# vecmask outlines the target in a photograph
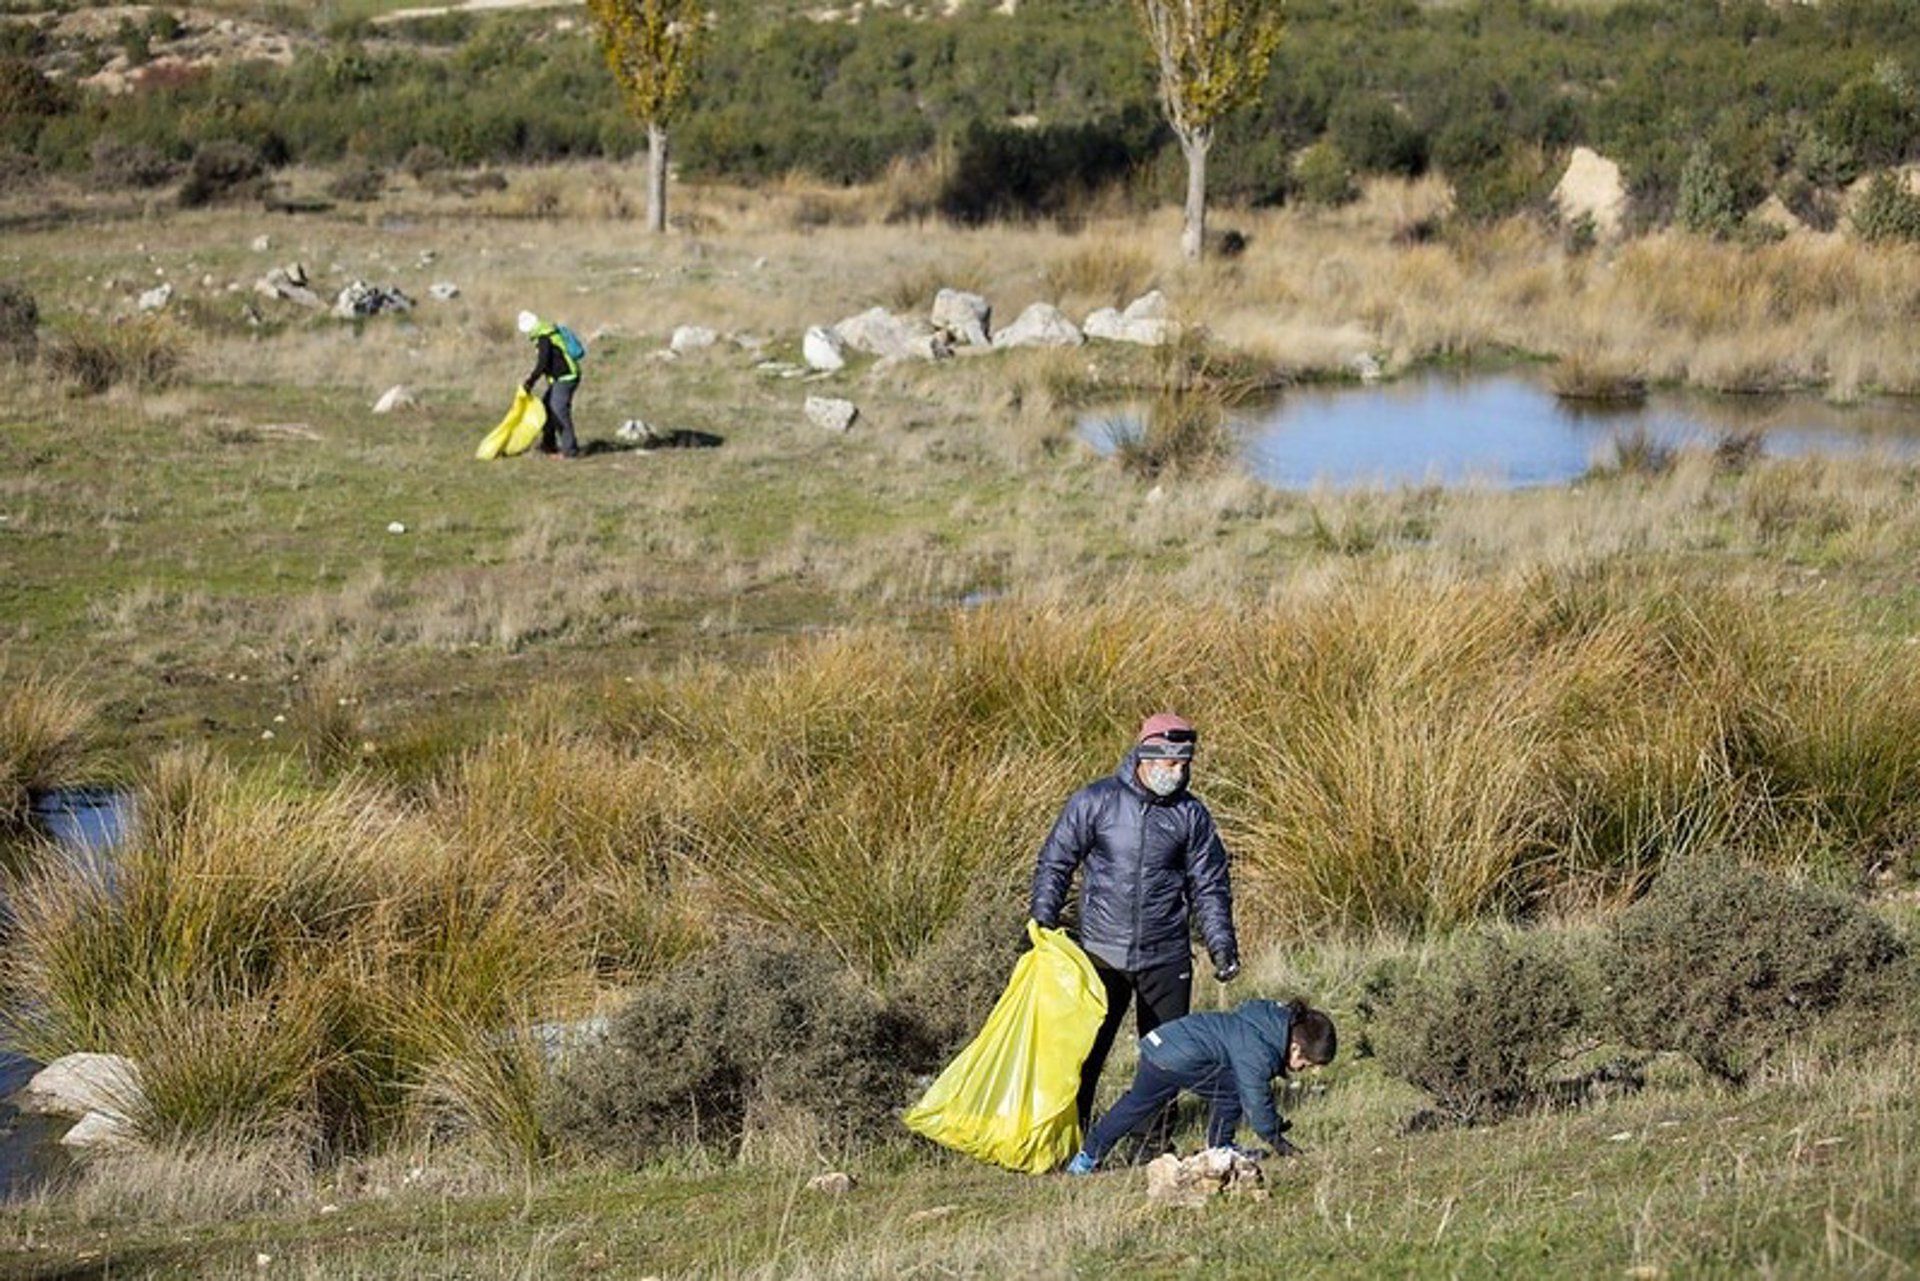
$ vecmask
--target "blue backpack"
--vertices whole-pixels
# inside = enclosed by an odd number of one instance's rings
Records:
[[[562,324],[555,324],[556,336],[567,356],[576,364],[587,356],[587,347],[569,326]]]

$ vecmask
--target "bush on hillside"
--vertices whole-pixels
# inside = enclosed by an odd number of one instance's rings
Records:
[[[1889,925],[1851,897],[1738,867],[1695,861],[1667,870],[1648,896],[1619,916],[1611,933],[1606,966],[1613,986],[1612,1017],[1623,1040],[1643,1049],[1684,1053],[1714,1076],[1736,1084],[1797,1033],[1834,1012],[1870,1006],[1884,999],[1902,969],[1905,947]]]
[[[172,180],[178,171],[177,166],[154,148],[144,143],[125,141],[117,138],[103,137],[95,142],[89,152],[91,165],[90,176],[94,184],[111,189],[128,187],[146,189],[161,186]]]
[[[31,293],[10,282],[0,281],[0,358],[22,364],[30,361],[37,355],[39,314],[37,302]]]
[[[917,1059],[915,1034],[855,983],[840,960],[823,951],[794,944],[742,939],[701,955],[637,992],[631,1004],[616,1018],[605,1045],[582,1055],[559,1074],[551,1105],[556,1130],[582,1146],[640,1161],[663,1147],[690,1144],[733,1151],[752,1130],[806,1124],[823,1134],[859,1139],[879,1134],[906,1099],[909,1063]]]
[[[1561,943],[1541,937],[1509,939],[1488,936],[1422,974],[1385,970],[1372,977],[1364,1009],[1366,1038],[1388,1071],[1429,1092],[1442,1116],[1459,1124],[1486,1123],[1541,1106],[1550,1100],[1553,1071],[1570,1061],[1592,1023],[1582,977]]]
[[[1338,144],[1330,141],[1323,141],[1303,149],[1293,162],[1294,191],[1300,200],[1308,205],[1330,208],[1352,203],[1359,195],[1352,168]]]
[[[379,168],[363,161],[349,166],[331,179],[327,187],[327,194],[338,200],[354,203],[365,203],[378,200],[385,189],[386,173]]]
[[[1681,172],[1675,212],[1676,220],[1685,230],[1722,239],[1730,235],[1739,227],[1742,214],[1729,170],[1704,145],[1694,150]]]
[[[1870,243],[1920,243],[1920,200],[1901,178],[1890,172],[1883,171],[1876,174],[1858,200],[1852,212],[1851,221],[1856,236]]]
[[[187,179],[178,196],[182,207],[196,208],[222,201],[247,199],[260,194],[265,167],[260,155],[254,148],[241,143],[218,141],[202,145],[192,158]]]

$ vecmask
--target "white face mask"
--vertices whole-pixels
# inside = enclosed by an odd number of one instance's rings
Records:
[[[1188,763],[1176,761],[1148,761],[1143,763],[1142,780],[1145,786],[1157,796],[1166,797],[1178,791],[1186,783],[1188,772]]]

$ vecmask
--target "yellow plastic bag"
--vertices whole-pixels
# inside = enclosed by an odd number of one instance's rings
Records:
[[[1076,1106],[1080,1072],[1108,1006],[1105,991],[1088,957],[1064,932],[1027,923],[1034,947],[1017,962],[1010,982],[980,1032],[905,1115],[905,1125],[926,1137],[976,1158],[1017,1171],[1045,1174],[1072,1156],[1081,1141]]]
[[[488,460],[501,456],[515,456],[525,452],[538,438],[547,421],[545,404],[522,388],[516,392],[512,407],[502,422],[485,437],[476,451],[476,459]]]

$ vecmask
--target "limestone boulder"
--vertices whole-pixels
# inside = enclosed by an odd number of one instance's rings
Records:
[[[1033,303],[1013,323],[993,336],[992,345],[997,349],[1025,347],[1074,347],[1085,343],[1084,334],[1058,308],[1046,303]]]
[[[858,418],[859,411],[853,403],[844,399],[810,396],[805,400],[804,411],[807,418],[813,425],[829,431],[845,434]]]
[[[79,1117],[96,1112],[127,1116],[137,1110],[144,1101],[137,1065],[129,1057],[113,1054],[79,1052],[60,1057],[36,1073],[12,1101],[22,1112]]]
[[[1628,205],[1627,188],[1619,165],[1583,145],[1574,150],[1567,169],[1554,189],[1553,198],[1562,218],[1570,223],[1584,216],[1591,219],[1596,233],[1601,240],[1616,240],[1623,234]]]
[[[381,395],[373,407],[373,413],[381,415],[390,414],[399,410],[415,408],[419,405],[417,398],[413,391],[405,385],[394,385]]]
[[[981,295],[943,287],[936,296],[930,318],[935,329],[954,347],[985,347],[990,346],[991,304]]]
[[[867,311],[840,321],[832,329],[846,348],[885,359],[906,360],[939,358],[951,351],[929,323],[913,318],[895,316],[884,308],[876,306]]]
[[[668,348],[679,355],[687,355],[713,347],[719,340],[719,334],[713,329],[699,326],[684,325],[674,329]]]
[[[1231,1148],[1213,1148],[1183,1159],[1173,1154],[1162,1155],[1147,1166],[1148,1199],[1157,1204],[1198,1208],[1222,1193],[1261,1201],[1267,1198],[1261,1165],[1245,1154]]]
[[[136,306],[140,312],[150,314],[165,310],[173,298],[174,288],[171,283],[164,283],[139,295]]]
[[[304,264],[294,263],[271,269],[254,286],[255,293],[270,299],[286,301],[314,310],[325,309],[326,303],[311,287],[308,273]]]
[[[846,345],[836,331],[825,327],[816,326],[808,328],[803,339],[803,355],[808,368],[823,372],[837,372],[846,366]]]

